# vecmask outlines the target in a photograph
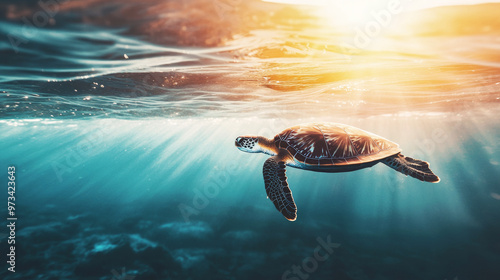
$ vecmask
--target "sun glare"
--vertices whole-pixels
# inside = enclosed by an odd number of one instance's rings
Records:
[[[400,4],[397,0],[389,5],[387,0],[379,0],[367,2],[368,1],[355,0],[347,2],[330,1],[326,1],[321,1],[319,14],[323,18],[330,24],[336,26],[358,26],[375,19],[378,15],[382,15],[388,8],[390,6],[392,10],[396,9],[396,12],[400,12],[400,6],[396,7]]]
[[[339,1],[331,0],[315,0],[311,1],[299,0],[272,0],[268,2],[275,2],[296,5],[304,5],[318,7],[318,16],[326,21],[329,25],[336,26],[346,26],[350,27],[362,25],[372,20],[377,20],[377,17],[382,17],[388,13],[393,14],[402,12],[403,5],[403,1],[399,0],[373,0],[369,1],[363,0]]]

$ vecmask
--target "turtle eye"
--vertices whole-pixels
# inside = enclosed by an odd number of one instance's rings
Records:
[[[236,144],[240,145],[238,146],[243,146],[244,139],[241,137],[237,137],[236,140]]]

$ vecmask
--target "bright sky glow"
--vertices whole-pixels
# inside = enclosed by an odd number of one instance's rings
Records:
[[[358,6],[373,5],[373,3],[386,3],[391,0],[352,0],[348,2],[344,1],[334,0],[263,0],[266,2],[284,3],[291,4],[303,5],[326,6],[336,5],[338,6],[345,5]],[[439,0],[427,1],[405,0],[400,0],[401,3],[414,9],[419,9],[439,6],[454,5],[468,5],[484,3],[489,3],[500,2],[500,1],[468,0]]]
[[[396,9],[398,13],[406,11],[424,9],[433,7],[453,5],[470,5],[484,3],[500,2],[500,0],[495,1],[473,0],[440,0],[428,1],[406,0],[352,0],[348,1],[332,0],[265,0],[263,1],[299,5],[316,6],[320,7],[319,15],[333,25],[347,25],[354,26],[359,25],[373,19],[374,14],[383,10],[387,11],[390,6]]]

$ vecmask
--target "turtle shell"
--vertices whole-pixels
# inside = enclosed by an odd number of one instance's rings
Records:
[[[401,152],[399,145],[379,136],[354,127],[342,124],[331,123],[310,124],[295,126],[287,129],[274,137],[275,145],[279,148],[288,150],[293,157],[298,161],[305,164],[318,166],[345,165],[360,164],[380,160],[387,157]]]

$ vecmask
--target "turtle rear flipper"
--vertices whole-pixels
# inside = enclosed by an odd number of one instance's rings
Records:
[[[436,183],[440,181],[440,178],[437,176],[430,170],[428,162],[423,161],[404,156],[399,153],[387,158],[382,161],[383,163],[397,171],[409,176],[413,177],[422,181]]]
[[[297,214],[296,215],[297,209],[290,189],[288,186],[286,175],[286,166],[282,157],[279,155],[277,156],[271,157],[265,161],[263,168],[263,174],[265,183],[265,187],[268,198],[272,201],[278,211],[287,219],[291,221],[296,220]]]

